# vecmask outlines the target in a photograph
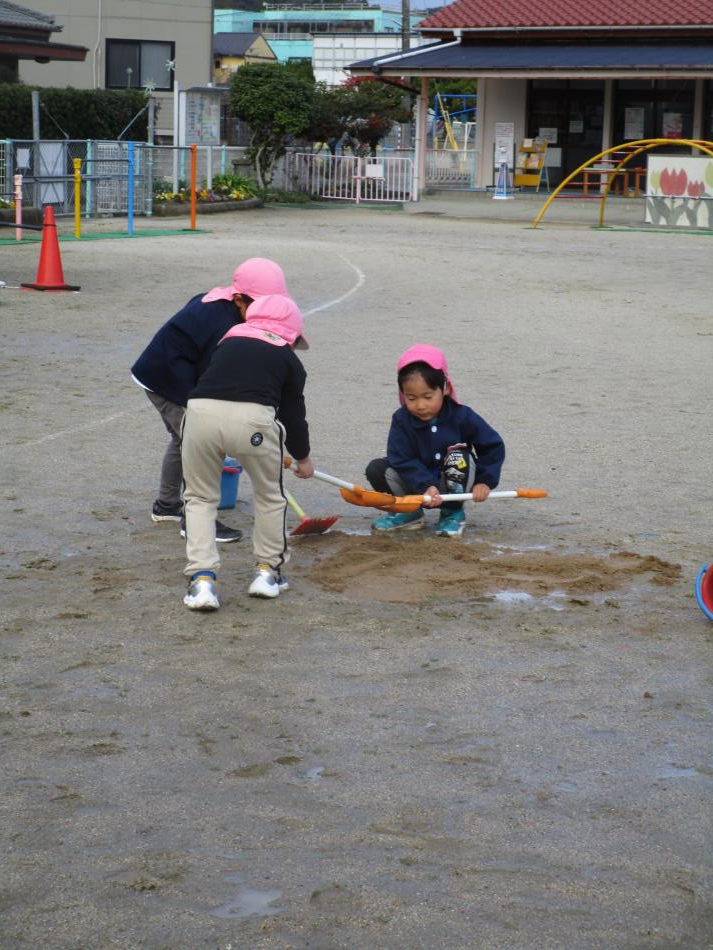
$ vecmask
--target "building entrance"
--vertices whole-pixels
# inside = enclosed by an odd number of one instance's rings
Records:
[[[602,148],[604,101],[604,81],[547,80],[530,80],[528,84],[527,109],[527,135],[532,138],[541,137],[548,141],[548,160],[550,185],[555,185]]]

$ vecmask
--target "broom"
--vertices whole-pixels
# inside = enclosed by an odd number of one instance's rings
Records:
[[[309,518],[304,511],[289,492],[285,490],[285,496],[288,502],[300,519],[300,524],[290,532],[290,536],[296,536],[308,534],[323,534],[338,520],[338,516],[330,516],[322,518]]]

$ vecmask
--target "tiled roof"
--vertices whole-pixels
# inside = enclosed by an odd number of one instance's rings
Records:
[[[624,3],[619,0],[506,0],[497,3],[492,0],[457,0],[432,14],[418,25],[418,29],[495,29],[577,27],[663,27],[713,24],[713,0],[645,0],[639,3]]]
[[[0,25],[28,28],[33,28],[46,31],[51,31],[59,29],[56,25],[54,16],[43,14],[4,0],[0,0]]]

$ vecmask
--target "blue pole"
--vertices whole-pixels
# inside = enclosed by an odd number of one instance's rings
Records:
[[[134,142],[130,141],[128,145],[128,234],[133,235],[134,226],[133,215],[134,193]]]

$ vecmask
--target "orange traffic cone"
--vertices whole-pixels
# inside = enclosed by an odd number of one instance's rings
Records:
[[[55,220],[52,205],[46,205],[43,223],[40,258],[36,281],[32,283],[22,283],[21,288],[42,291],[80,291],[80,286],[72,286],[65,283],[61,261]]]

